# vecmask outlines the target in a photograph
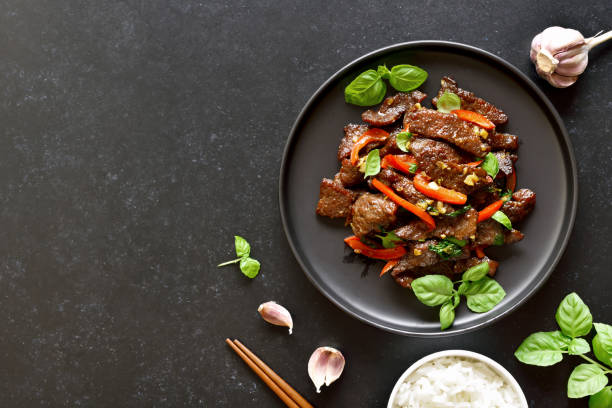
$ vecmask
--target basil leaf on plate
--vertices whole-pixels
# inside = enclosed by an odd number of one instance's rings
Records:
[[[597,393],[592,395],[589,399],[589,408],[608,408],[612,407],[612,386],[607,386]]]
[[[500,246],[504,245],[505,241],[504,235],[502,234],[496,234],[493,244],[495,246]]]
[[[250,254],[250,244],[243,238],[239,236],[235,236],[235,245],[236,255],[239,257],[249,256]]]
[[[570,355],[574,355],[585,354],[589,352],[591,350],[588,342],[585,340],[581,338],[573,338],[568,347],[568,351]]]
[[[562,301],[557,310],[555,317],[557,322],[563,333],[573,338],[575,337],[584,336],[590,332],[592,327],[592,316],[588,307],[576,293],[569,293]]]
[[[531,365],[542,366],[551,366],[561,361],[563,357],[563,353],[567,348],[571,339],[566,339],[564,335],[558,331],[553,332],[537,332],[530,335],[523,341],[514,354],[517,359],[523,363]]]
[[[396,65],[391,68],[388,80],[392,87],[401,92],[405,92],[413,90],[417,88],[426,80],[428,76],[427,72],[420,68],[412,65],[402,64],[404,65]]]
[[[386,85],[377,71],[370,69],[358,75],[345,89],[345,101],[348,103],[360,106],[370,106],[380,103],[383,99],[386,93]]]
[[[487,260],[468,269],[463,273],[462,278],[465,281],[477,281],[485,277],[488,273],[490,268]]]
[[[512,225],[510,219],[503,212],[498,210],[498,211],[493,214],[491,218],[498,222],[508,229],[508,230],[512,230]]]
[[[382,66],[378,66],[377,71],[381,78],[388,79],[389,79],[391,73],[388,68],[384,65],[380,65]]]
[[[368,153],[365,164],[365,171],[364,178],[370,176],[377,175],[380,171],[380,164],[381,162],[379,153],[379,149],[374,149]]]
[[[423,303],[429,306],[437,306],[443,304],[453,297],[454,290],[452,281],[448,277],[441,275],[427,275],[414,280],[411,285],[416,297]]]
[[[410,132],[401,132],[396,135],[396,144],[400,150],[404,152],[408,152],[409,150],[409,143],[412,138],[412,133]]]
[[[448,301],[441,306],[439,313],[440,322],[441,330],[444,330],[449,327],[453,322],[455,318],[455,313],[453,303],[452,301]]]
[[[404,241],[396,235],[393,231],[391,231],[389,232],[384,233],[384,235],[376,235],[377,237],[381,239],[382,245],[385,248],[394,248],[395,246],[395,242],[399,242]]]
[[[467,297],[467,305],[469,309],[475,312],[480,313],[486,312],[492,309],[505,297],[506,293],[499,283],[493,279],[485,277],[478,281],[469,283],[463,294]]]
[[[454,110],[457,110],[461,108],[461,101],[459,97],[455,94],[451,92],[447,91],[437,99],[437,110],[444,113],[449,113]]]
[[[492,153],[488,153],[485,157],[482,164],[481,163],[481,168],[485,170],[487,174],[494,178],[496,177],[499,171],[499,163],[496,156]]]
[[[240,269],[244,275],[250,278],[254,278],[259,273],[260,267],[260,263],[256,260],[252,258],[248,257],[243,257],[240,261]]]
[[[608,380],[603,370],[597,364],[580,364],[574,369],[570,375],[567,386],[567,394],[569,398],[580,398],[598,393],[600,391],[607,385]]]

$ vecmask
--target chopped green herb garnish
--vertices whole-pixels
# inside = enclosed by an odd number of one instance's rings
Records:
[[[469,205],[466,205],[460,209],[454,211],[448,214],[447,215],[447,216],[454,217],[461,215],[465,213],[472,208],[472,206],[468,204]]]
[[[464,252],[461,247],[447,239],[445,239],[434,245],[432,244],[429,245],[429,250],[436,253],[441,259],[446,260],[459,256]]]
[[[461,240],[451,236],[445,239],[461,247],[463,247],[468,243],[464,240]]]
[[[503,234],[497,234],[494,239],[493,245],[498,246],[504,245],[505,241]]]
[[[383,247],[386,248],[394,248],[395,246],[395,242],[399,242],[404,241],[396,235],[393,231],[391,231],[389,232],[384,233],[384,235],[376,235],[377,237],[381,239]]]
[[[418,165],[415,163],[410,163],[409,168],[409,172],[413,174],[416,173],[417,169],[418,169]]]
[[[508,230],[512,230],[512,225],[510,219],[501,211],[497,211],[497,212],[493,214],[491,218],[498,222],[508,229]]]
[[[409,150],[409,143],[412,138],[412,133],[410,132],[401,132],[396,135],[396,144],[400,150],[404,152],[408,152]]]

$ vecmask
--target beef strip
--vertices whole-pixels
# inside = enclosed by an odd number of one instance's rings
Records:
[[[536,201],[536,194],[532,191],[528,189],[521,189],[513,193],[512,199],[504,203],[501,209],[509,218],[513,225],[519,222],[527,216],[534,208]]]
[[[503,133],[491,132],[488,141],[491,146],[492,150],[509,150],[514,151],[518,149],[518,137],[514,135]]]
[[[405,288],[411,288],[411,284],[413,280],[419,277],[432,274],[443,275],[450,277],[453,275],[453,261],[443,261],[429,266],[421,267],[417,267],[410,270],[399,272],[392,276],[399,285]]]
[[[504,239],[504,244],[511,244],[519,241],[523,239],[523,234],[519,231],[514,229],[510,231],[508,230],[495,220],[489,219],[482,222],[478,223],[475,245],[482,245],[489,246],[494,245],[496,236],[502,235]]]
[[[368,130],[368,126],[366,125],[349,124],[344,127],[344,135],[340,143],[337,156],[339,162],[346,158],[350,158],[351,151],[356,141]],[[385,142],[371,142],[361,150],[361,154],[367,153],[371,150],[383,144]]]
[[[492,122],[497,125],[500,125],[506,123],[508,119],[507,115],[501,110],[483,99],[475,96],[472,92],[459,88],[456,81],[450,77],[446,76],[441,79],[441,87],[437,96],[432,101],[433,105],[437,107],[437,99],[448,91],[456,94],[461,100],[461,109],[473,111],[478,113],[488,118]]]
[[[341,167],[339,171],[335,176],[334,180],[340,182],[343,186],[347,187],[354,186],[360,184],[364,181],[364,174],[360,172],[358,167],[351,164],[349,159],[343,159]]]
[[[484,169],[463,164],[423,161],[417,160],[420,171],[424,171],[431,179],[443,187],[457,191],[466,194],[470,194],[491,184],[493,180],[488,175]]]
[[[518,155],[504,151],[497,151],[493,153],[496,157],[499,164],[499,171],[496,178],[506,177],[504,176],[510,175],[513,171],[513,165],[518,159]]]
[[[320,191],[318,204],[316,210],[317,215],[326,216],[332,218],[345,218],[350,214],[351,206],[357,195],[353,192],[345,188],[338,182],[324,178],[320,185]]]
[[[450,236],[463,240],[468,239],[476,235],[478,213],[473,208],[464,213],[455,217],[441,216],[436,221],[436,228],[433,230],[429,230],[427,225],[422,220],[414,220],[394,231],[398,237],[408,241],[416,241],[435,237],[440,238],[444,238]]]
[[[353,231],[360,239],[375,231],[380,231],[381,228],[387,228],[396,221],[396,217],[397,205],[393,202],[387,199],[384,195],[380,194],[364,193],[358,197],[351,209],[351,220],[350,224]]]
[[[417,90],[409,93],[405,93],[401,92],[385,99],[376,111],[370,110],[363,112],[361,116],[363,121],[373,126],[378,127],[386,126],[391,124],[398,120],[401,116],[415,104],[420,102],[426,98],[427,95]]]
[[[469,196],[469,202],[473,208],[480,210],[496,201],[498,201],[501,197],[498,191],[496,190],[489,191],[488,189],[484,189],[475,192]]]
[[[433,162],[440,161],[450,163],[465,163],[471,161],[469,158],[455,149],[450,145],[441,141],[424,138],[415,138],[410,143],[410,151],[417,160],[423,162]]]
[[[439,241],[433,240],[428,240],[423,242],[412,242],[406,247],[407,253],[400,259],[391,272],[392,276],[417,268],[428,267],[441,262],[441,258],[434,252],[429,249],[429,245],[434,245]],[[463,249],[463,253],[451,260],[465,259],[469,256],[470,252],[466,245]]]
[[[409,131],[419,136],[435,139],[442,139],[477,157],[483,157],[491,148],[487,143],[483,142],[479,135],[474,132],[474,126],[467,122],[460,119],[455,114],[445,113],[430,109],[422,109],[405,114],[408,122]]]
[[[453,274],[462,274],[468,269],[481,263],[485,261],[489,263],[489,270],[488,274],[491,276],[494,276],[499,265],[499,262],[492,260],[486,256],[481,259],[476,257],[472,257],[464,260],[459,260],[454,264],[453,269]]]

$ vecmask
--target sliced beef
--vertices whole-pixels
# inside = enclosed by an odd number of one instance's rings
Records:
[[[432,101],[433,105],[437,107],[437,99],[447,91],[457,94],[461,100],[461,109],[473,111],[478,113],[488,118],[492,122],[497,125],[500,125],[506,123],[508,119],[507,115],[501,110],[483,99],[475,96],[472,92],[459,88],[456,81],[450,77],[446,76],[441,79],[441,87],[437,96]]]
[[[409,131],[419,136],[435,139],[442,139],[477,157],[482,157],[491,150],[490,146],[483,141],[478,134],[474,132],[474,127],[469,122],[463,121],[453,114],[445,113],[430,109],[421,109],[405,115],[408,121]]]
[[[510,175],[513,171],[513,164],[517,161],[518,157],[516,154],[511,153],[504,151],[497,151],[493,153],[496,157],[499,164],[499,171],[497,177],[498,178],[504,177]]]
[[[416,190],[412,181],[408,178],[396,172],[391,171],[393,175],[386,173],[381,177],[382,172],[377,176],[380,180],[389,185],[403,198],[415,205],[423,206],[424,204],[429,205],[435,205],[436,210],[442,213],[449,213],[455,210],[451,205],[441,202],[439,204],[434,204],[434,200],[433,200]]]
[[[450,145],[441,141],[424,138],[416,138],[410,142],[410,151],[417,160],[423,162],[430,162],[434,163],[440,161],[450,163],[465,163],[471,161],[468,157],[458,151]]]
[[[494,276],[499,265],[499,263],[485,256],[485,257],[481,259],[476,257],[472,257],[467,259],[457,261],[453,267],[453,274],[462,274],[468,269],[481,263],[485,261],[489,263],[489,275]]]
[[[433,230],[429,230],[426,224],[420,220],[414,220],[394,231],[397,236],[408,241],[416,241],[435,237],[442,238],[449,236],[464,240],[476,235],[478,212],[472,208],[463,214],[455,217],[441,216],[436,221],[436,228]]]
[[[393,277],[397,284],[405,288],[411,288],[411,284],[413,280],[419,277],[433,274],[444,275],[450,277],[453,275],[453,261],[443,261],[429,266],[419,267],[401,272],[397,272]]]
[[[443,187],[457,191],[465,194],[469,194],[490,185],[493,181],[484,169],[463,164],[423,161],[417,160],[419,170],[424,172],[434,181]]]
[[[480,210],[496,201],[497,201],[501,198],[500,193],[497,189],[485,189],[474,192],[469,198],[469,202],[473,208]]]
[[[393,202],[387,199],[384,195],[380,194],[364,193],[354,203],[351,210],[351,227],[355,235],[359,237],[360,239],[375,231],[380,231],[381,228],[387,228],[396,221],[396,217],[397,205]]]
[[[352,149],[355,143],[368,129],[367,125],[349,124],[344,127],[344,135],[340,143],[338,151],[337,157],[340,162],[345,158],[349,158]],[[369,144],[363,151],[367,151]],[[374,146],[374,143],[370,144]]]
[[[320,191],[318,204],[315,212],[319,215],[326,216],[332,218],[346,218],[351,213],[351,206],[356,197],[355,193],[345,188],[338,182],[324,178],[320,185]]]
[[[429,249],[429,245],[435,245],[439,241],[433,240],[428,240],[423,242],[414,242],[409,244],[406,248],[408,252],[399,261],[392,270],[391,274],[393,276],[418,268],[428,267],[439,263],[442,261],[438,255]],[[462,254],[452,259],[453,260],[464,259],[469,257],[470,250],[466,247],[465,247]]]
[[[518,137],[514,135],[503,133],[492,132],[488,140],[488,141],[491,146],[492,150],[509,150],[514,151],[518,149]]]
[[[478,224],[475,245],[482,245],[489,246],[494,245],[497,236],[501,235],[504,239],[504,244],[511,244],[519,241],[523,239],[523,234],[519,231],[514,229],[509,231],[495,220],[489,219]]]
[[[391,124],[398,120],[401,116],[415,104],[421,102],[427,95],[419,91],[413,91],[409,93],[404,93],[400,92],[393,96],[386,98],[379,107],[378,110],[368,110],[362,113],[361,117],[363,121],[373,126],[378,127],[386,126]]]
[[[513,193],[512,199],[504,203],[504,204],[500,210],[506,214],[513,224],[520,222],[523,219],[533,210],[536,202],[536,194],[532,191],[528,189],[521,189]]]
[[[336,175],[334,179],[335,181],[339,181],[343,186],[347,187],[354,186],[360,184],[364,181],[364,174],[360,172],[358,167],[351,164],[349,159],[343,159],[342,164],[340,170]]]

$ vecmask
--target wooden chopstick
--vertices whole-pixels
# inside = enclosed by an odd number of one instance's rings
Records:
[[[288,407],[295,408],[312,408],[314,407],[290,386],[244,345],[237,340],[233,342],[229,339],[224,340],[241,358],[264,382]]]
[[[286,393],[297,403],[304,408],[314,408],[309,402],[279,376],[268,366],[237,339],[234,339],[234,343],[263,371]]]

